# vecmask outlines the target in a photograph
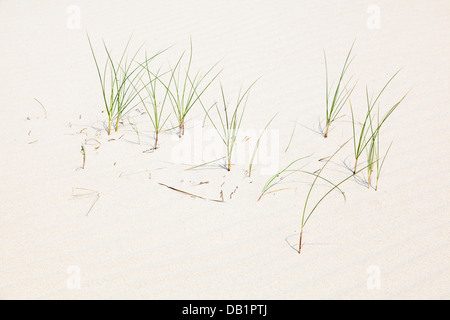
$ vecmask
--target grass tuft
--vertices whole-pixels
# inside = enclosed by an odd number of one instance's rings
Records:
[[[212,124],[226,148],[227,170],[231,172],[231,161],[237,137],[241,126],[251,87],[259,80],[255,80],[242,94],[242,86],[238,95],[236,103],[230,108],[226,99],[222,84],[220,84],[222,98],[223,108],[219,108],[217,102],[213,105],[219,119],[218,121],[213,121],[210,115],[210,112],[204,109],[208,118]]]
[[[181,55],[176,64],[171,70],[169,83],[166,86],[163,81],[159,81],[166,87],[168,95],[172,105],[173,111],[177,119],[180,139],[184,134],[186,117],[208,88],[220,74],[221,70],[214,74],[213,72],[218,64],[218,62],[211,67],[207,72],[202,75],[199,70],[195,75],[191,74],[192,61],[193,57],[193,51],[192,38],[190,41],[190,52],[186,69],[182,75],[181,70],[181,63],[184,57],[184,53]],[[211,79],[206,80],[210,74],[213,74]]]
[[[169,118],[170,114],[165,118],[163,117],[163,113],[169,92],[168,88],[164,86],[165,89],[164,97],[161,102],[157,95],[158,88],[157,83],[162,83],[160,79],[160,69],[154,74],[150,69],[149,63],[150,59],[148,59],[146,53],[146,58],[144,64],[142,64],[145,71],[147,78],[145,83],[141,78],[139,79],[144,89],[144,93],[146,96],[141,95],[141,91],[135,87],[137,93],[142,104],[143,105],[150,120],[155,134],[155,140],[153,149],[155,150],[158,148],[159,134],[163,129],[165,124]]]
[[[130,37],[126,45],[118,62],[114,61],[111,55],[111,51],[107,47],[103,40],[103,46],[107,56],[105,64],[101,71],[100,67],[91,42],[89,35],[87,34],[89,44],[96,67],[101,87],[103,100],[106,113],[108,117],[108,135],[110,135],[113,127],[117,133],[119,124],[124,116],[138,105],[134,102],[140,91],[147,87],[145,85],[137,91],[135,84],[142,74],[144,70],[142,64],[136,63],[136,57],[141,50],[142,46],[134,52],[131,58],[128,58],[128,50],[132,37]],[[145,63],[153,59],[166,50],[162,50],[151,57],[146,59]]]
[[[358,162],[365,149],[369,147],[368,156],[369,159],[379,158],[376,155],[377,151],[376,146],[379,139],[380,130],[382,126],[399,105],[406,98],[407,94],[404,95],[400,100],[393,104],[386,114],[380,119],[378,110],[378,119],[375,127],[373,124],[375,116],[374,112],[374,108],[382,94],[393,79],[401,71],[399,70],[390,78],[378,94],[375,99],[369,97],[368,89],[366,85],[366,96],[367,110],[365,118],[358,131],[357,128],[352,105],[349,99],[352,117],[353,135],[353,140],[355,163],[353,173],[356,174]]]

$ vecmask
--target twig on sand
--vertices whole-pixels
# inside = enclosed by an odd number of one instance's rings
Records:
[[[82,198],[95,197],[95,199],[89,209],[85,215],[86,216],[90,215],[89,214],[92,210],[95,205],[98,201],[100,197],[100,192],[94,190],[83,188],[73,188],[72,192],[72,196],[71,200],[80,199]]]
[[[38,100],[35,98],[33,99],[37,102],[38,102],[44,111],[45,115],[45,119],[47,119],[47,111],[43,104]]]
[[[80,151],[83,157],[83,164],[82,169],[85,169],[86,157],[86,153],[84,144],[81,144],[81,151]]]
[[[214,202],[219,202],[221,203],[225,201],[221,200],[218,200],[205,198],[201,196],[196,195],[182,190],[172,187],[162,183],[159,183],[160,185],[165,186],[165,187],[178,192],[188,195],[192,197],[201,199]]]

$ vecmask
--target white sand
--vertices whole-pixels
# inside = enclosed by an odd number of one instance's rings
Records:
[[[362,1],[226,1],[10,1],[0,1],[0,118],[1,148],[0,169],[0,299],[28,299],[135,298],[158,299],[284,299],[323,298],[404,299],[450,298],[449,230],[450,84],[450,6],[448,1],[371,1],[381,9],[380,29],[370,30],[366,24],[371,15]],[[87,145],[87,168],[81,171],[80,144],[88,138],[96,138],[96,129],[102,128],[104,118],[98,80],[84,30],[88,30],[99,53],[102,36],[117,55],[134,30],[134,45],[144,42],[150,51],[174,45],[163,58],[173,62],[193,38],[195,67],[205,68],[223,57],[221,80],[230,95],[262,74],[249,99],[245,127],[261,129],[276,112],[280,113],[270,128],[279,134],[279,167],[299,157],[315,153],[309,164],[317,168],[316,158],[327,156],[352,135],[347,105],[344,119],[334,124],[328,140],[304,127],[314,128],[324,117],[324,77],[323,48],[327,53],[332,78],[337,73],[352,41],[356,38],[355,59],[350,71],[359,81],[353,104],[363,110],[364,86],[377,90],[399,67],[404,67],[383,98],[385,107],[410,89],[407,99],[389,119],[381,135],[385,146],[395,138],[376,193],[351,180],[343,186],[348,200],[344,203],[336,192],[320,206],[305,228],[302,255],[292,249],[297,245],[301,213],[310,180],[302,175],[287,177],[282,187],[296,187],[257,199],[267,177],[256,164],[252,179],[244,178],[245,165],[236,165],[230,173],[218,168],[185,172],[186,165],[175,163],[173,148],[179,143],[175,132],[163,135],[160,150],[152,154],[141,153],[153,143],[147,118],[136,116],[144,144],[136,145],[136,136],[127,125],[109,142],[104,130],[99,132],[100,149]],[[343,174],[342,160],[352,163],[350,144],[326,174],[335,181]],[[162,183],[210,198],[218,198],[220,190],[224,190],[226,203],[216,203],[192,198],[157,184]],[[88,217],[85,216],[96,196],[71,200],[73,188],[87,188],[101,193]],[[80,9],[80,29],[72,29],[72,11],[66,11],[71,4]],[[299,122],[289,151],[284,153],[295,121]],[[188,123],[189,130],[203,117],[198,109]],[[220,92],[217,83],[208,93],[210,99],[218,99]],[[33,98],[39,99],[47,108],[48,119]],[[322,184],[316,191],[322,194],[326,189]],[[232,199],[228,195],[238,187]]]

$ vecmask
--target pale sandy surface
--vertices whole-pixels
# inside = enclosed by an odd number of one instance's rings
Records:
[[[366,1],[150,1],[0,1],[0,151],[0,298],[78,299],[83,298],[217,299],[388,298],[449,298],[450,278],[449,206],[450,10],[449,1],[371,1],[381,9],[381,30],[371,30],[365,25],[370,15]],[[410,89],[410,95],[389,120],[382,134],[384,146],[395,138],[376,193],[353,180],[344,185],[346,203],[336,193],[321,205],[304,230],[305,245],[300,256],[292,249],[297,245],[301,212],[310,179],[300,175],[288,177],[281,185],[290,189],[265,196],[260,202],[255,202],[267,178],[256,165],[252,179],[244,178],[245,165],[235,166],[230,174],[218,168],[185,172],[187,166],[173,161],[173,147],[178,143],[175,132],[163,135],[158,153],[141,153],[153,143],[147,118],[135,117],[142,134],[143,145],[137,145],[135,133],[127,125],[109,142],[104,129],[99,84],[85,35],[86,29],[100,52],[102,37],[117,54],[134,30],[134,45],[144,42],[150,51],[173,45],[163,59],[173,62],[193,36],[195,66],[205,68],[223,57],[221,80],[230,94],[262,75],[250,96],[245,126],[260,129],[276,112],[280,112],[271,128],[279,134],[279,165],[284,166],[294,159],[315,152],[307,164],[317,169],[316,159],[329,155],[352,134],[348,107],[344,112],[346,117],[336,123],[327,140],[307,128],[316,128],[324,113],[324,75],[323,48],[327,53],[331,73],[335,76],[352,41],[357,38],[351,72],[359,81],[353,104],[364,109],[364,87],[379,88],[399,67],[404,67],[384,97],[385,107]],[[350,145],[336,159],[326,176],[336,180],[347,172],[342,162],[352,163]],[[169,190],[157,183],[162,183],[211,198],[217,198],[223,189],[226,203],[209,202]],[[88,217],[84,216],[96,197],[72,199],[73,187],[99,191],[100,197]],[[81,30],[71,30],[66,27],[70,4],[80,8]],[[81,171],[80,144],[91,137],[101,141],[100,149],[87,145],[87,168]],[[71,289],[69,284],[74,271],[81,281],[81,289]],[[298,124],[289,152],[284,152],[296,120]],[[202,117],[198,109],[188,124],[190,130]],[[218,99],[220,92],[217,83],[209,93],[209,99]],[[33,97],[45,103],[48,119]],[[370,286],[378,273],[379,287]],[[327,191],[322,184],[317,192]]]

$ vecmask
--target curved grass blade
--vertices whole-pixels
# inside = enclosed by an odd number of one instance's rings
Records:
[[[312,154],[309,155],[304,157],[302,157],[297,159],[293,161],[287,166],[283,169],[271,177],[266,183],[263,187],[262,190],[261,194],[257,201],[259,201],[267,190],[269,189],[269,187],[274,180],[287,170],[294,164],[301,160],[305,159],[312,156]]]
[[[267,124],[264,129],[261,133],[258,139],[256,144],[250,161],[248,173],[250,178],[250,175],[251,177],[253,163],[256,153],[259,147],[260,141],[263,135],[267,129],[268,127],[278,114],[277,112]]]

